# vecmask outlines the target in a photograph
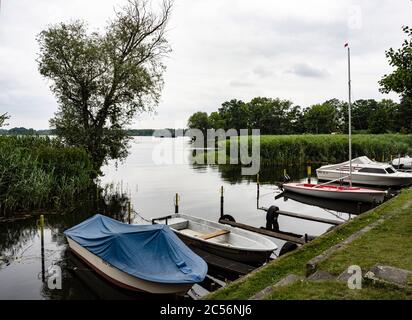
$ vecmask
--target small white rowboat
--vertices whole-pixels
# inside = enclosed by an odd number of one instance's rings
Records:
[[[252,265],[258,265],[267,261],[272,253],[277,249],[277,245],[265,237],[253,232],[199,218],[181,214],[176,214],[166,217],[154,219],[152,223],[163,223],[168,225],[186,244],[228,259]]]

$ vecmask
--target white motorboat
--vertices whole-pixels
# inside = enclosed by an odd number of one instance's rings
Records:
[[[295,183],[288,183],[283,186],[286,191],[293,192],[298,194],[329,199],[352,201],[362,202],[381,203],[384,199],[387,193],[386,191],[376,190],[363,188],[343,186],[325,185],[317,184]]]
[[[350,167],[349,162],[346,162],[338,164],[323,166],[316,171],[319,180],[328,181],[336,181],[341,180],[349,183],[351,178],[352,183],[367,185],[395,187],[407,186],[412,184],[412,174],[410,173],[397,171],[392,165],[376,162],[371,160],[367,157],[363,156],[352,160],[352,171],[350,174]]]
[[[162,223],[166,224],[188,245],[214,254],[229,259],[253,265],[262,264],[268,260],[273,251],[277,249],[277,245],[265,237],[253,232],[211,221],[183,214],[175,214],[170,216],[154,219],[152,223]]]
[[[406,170],[411,170],[412,168],[412,158],[407,155],[404,157],[397,158],[392,160],[391,164],[395,167],[399,169]]]

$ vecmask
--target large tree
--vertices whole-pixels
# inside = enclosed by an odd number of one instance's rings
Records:
[[[232,100],[224,102],[219,109],[219,113],[223,121],[224,125],[224,129],[228,130],[233,129],[239,130],[244,129],[249,129],[249,108],[248,104],[240,100],[232,99]]]
[[[9,117],[7,113],[3,113],[5,114],[0,114],[0,128],[5,125],[6,125],[5,121],[8,121],[6,120],[10,118]]]
[[[258,97],[253,99],[248,103],[250,112],[250,125],[252,129],[260,129],[262,134],[285,134],[292,133],[292,129],[295,124],[295,117],[299,117],[299,109],[292,108],[292,102],[287,100],[283,100],[276,98],[275,99],[262,97]]]
[[[205,137],[207,134],[207,130],[212,128],[209,118],[208,114],[205,112],[196,112],[189,118],[188,123],[188,127],[191,129],[197,129],[201,131],[204,135]]]
[[[321,104],[317,104],[310,107],[304,110],[304,122],[307,133],[326,134],[330,133],[335,132],[338,126],[338,113],[334,105],[328,102]]]
[[[125,129],[130,124],[137,113],[151,110],[158,103],[163,83],[162,76],[165,68],[161,60],[170,50],[165,34],[172,7],[171,0],[164,0],[160,11],[155,11],[147,0],[129,0],[125,6],[115,13],[115,17],[110,21],[103,32],[89,32],[85,22],[79,21],[54,25],[43,31],[38,37],[40,52],[38,60],[40,74],[51,80],[51,88],[59,103],[59,110],[50,121],[58,136],[62,138],[67,144],[84,147],[89,153],[97,171],[108,159],[120,159],[127,156],[128,139]]]
[[[389,64],[395,69],[390,75],[385,75],[379,83],[381,86],[381,92],[386,93],[393,91],[401,95],[402,101],[402,106],[399,110],[399,117],[405,119],[411,119],[412,97],[412,29],[404,25],[403,30],[407,37],[400,48],[395,51],[392,47],[386,52],[386,56],[389,60]],[[406,123],[402,128],[410,132],[410,126]]]

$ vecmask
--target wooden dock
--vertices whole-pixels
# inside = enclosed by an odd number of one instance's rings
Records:
[[[304,238],[295,237],[290,235],[273,231],[270,231],[265,229],[254,227],[244,224],[230,221],[221,219],[219,222],[223,224],[226,224],[235,227],[243,229],[257,233],[267,236],[299,244],[305,244],[306,242]]]
[[[347,221],[340,221],[336,220],[317,217],[295,213],[290,212],[286,211],[279,210],[275,212],[280,215],[296,218],[304,220],[312,221],[322,223],[333,225],[337,226],[342,224],[346,222]],[[268,211],[268,208],[262,207],[258,209],[265,211]]]

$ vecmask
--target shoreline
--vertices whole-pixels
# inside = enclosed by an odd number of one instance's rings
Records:
[[[406,256],[405,260],[398,257],[405,256],[405,252],[411,252],[412,240],[411,242],[410,216],[412,204],[412,189],[405,189],[398,196],[336,228],[294,251],[271,262],[252,273],[205,297],[206,300],[228,300],[233,299],[248,300],[260,293],[259,299],[346,299],[377,299],[375,293],[381,291],[382,287],[388,286],[397,288],[391,296],[382,295],[382,299],[388,298],[405,299],[412,299],[411,279],[407,279],[406,288],[400,288],[393,284],[380,281],[369,282],[365,279],[366,286],[364,291],[348,289],[345,283],[335,278],[351,265],[359,264],[362,269],[364,278],[369,268],[377,264],[383,264],[412,271],[412,262]],[[319,263],[316,272],[320,281],[315,281],[311,278],[306,278],[307,268],[308,263],[331,248],[340,244],[336,251]],[[343,243],[347,239],[366,227],[370,229],[350,243]],[[396,246],[396,243],[385,243],[385,241],[402,241],[403,246]],[[278,282],[286,281],[286,286]],[[383,239],[377,244],[376,239]],[[381,219],[383,223],[376,223]],[[357,253],[360,249],[361,254]]]

